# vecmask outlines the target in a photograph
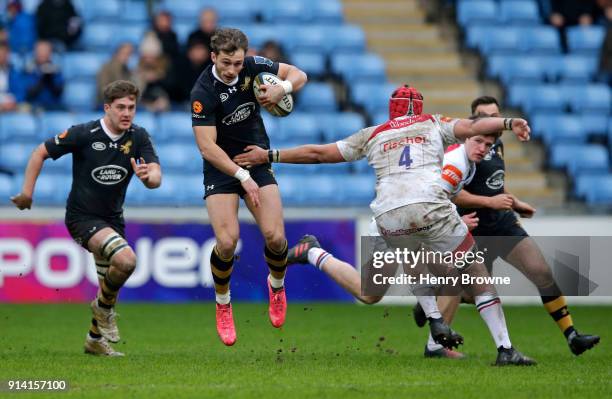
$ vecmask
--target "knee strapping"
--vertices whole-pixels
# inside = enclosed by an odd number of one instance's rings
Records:
[[[97,273],[99,278],[104,278],[107,272],[110,265],[110,261],[100,259],[96,259],[96,267]]]
[[[117,233],[110,233],[107,237],[103,242],[100,248],[100,252],[102,256],[106,261],[110,262],[113,256],[125,249],[129,246],[126,240]]]

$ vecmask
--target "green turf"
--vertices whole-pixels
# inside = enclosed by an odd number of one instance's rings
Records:
[[[456,398],[527,397],[531,399],[546,397],[565,398],[610,397],[612,393],[612,349],[609,338],[612,325],[611,307],[571,307],[578,328],[602,335],[601,345],[579,357],[571,355],[558,329],[541,307],[506,307],[506,315],[514,345],[540,362],[533,368],[497,368],[489,366],[495,358],[495,348],[474,307],[461,307],[455,327],[467,340],[463,349],[470,359],[459,361],[423,359],[422,354],[427,332],[413,325],[410,310],[405,307],[371,307],[348,304],[291,304],[286,325],[282,330],[273,329],[268,320],[265,304],[234,304],[234,312],[239,339],[233,348],[224,347],[216,336],[213,304],[204,303],[184,305],[123,304],[118,308],[123,341],[115,346],[126,353],[126,358],[100,358],[81,354],[90,315],[87,305],[0,305],[0,381],[11,379],[66,379],[70,385],[69,391],[52,394],[0,392],[0,397],[21,398],[33,397],[90,398],[240,398],[394,398],[405,397]]]

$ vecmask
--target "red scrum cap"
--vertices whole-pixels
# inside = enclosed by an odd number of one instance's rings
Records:
[[[392,119],[402,116],[411,115],[420,115],[423,111],[423,95],[415,88],[405,84],[405,85],[399,87],[393,92],[389,101],[389,118]]]

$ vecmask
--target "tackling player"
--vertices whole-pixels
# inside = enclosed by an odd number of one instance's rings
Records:
[[[404,86],[395,90],[390,99],[390,120],[381,125],[365,128],[339,142],[323,145],[307,145],[284,150],[265,150],[256,146],[247,146],[244,153],[233,158],[241,166],[251,166],[277,160],[286,163],[335,163],[359,160],[366,157],[377,173],[376,196],[371,205],[379,232],[392,247],[396,238],[408,236],[416,240],[413,250],[422,244],[434,251],[460,253],[474,249],[474,241],[440,184],[440,178],[444,147],[473,136],[492,133],[502,130],[513,130],[520,140],[528,140],[530,131],[527,121],[520,119],[488,118],[476,120],[446,118],[439,115],[423,114],[423,97],[415,88]],[[467,287],[474,296],[481,316],[487,325],[498,349],[497,365],[530,365],[536,363],[513,348],[508,333],[500,301],[493,285],[482,284]],[[430,296],[417,295],[417,299],[423,308],[430,323],[444,324],[435,302]],[[475,262],[457,271],[473,277],[488,275],[483,263]],[[307,253],[320,265],[334,259],[319,248],[310,248]]]
[[[505,166],[502,141],[498,138],[478,165],[466,162],[466,156],[470,153],[468,143],[448,152],[444,158],[443,181],[448,191],[457,194],[453,201],[458,205],[460,214],[477,211],[478,225],[472,232],[478,243],[480,237],[499,237],[492,246],[489,238],[482,239],[482,245],[487,244],[488,251],[485,256],[485,264],[491,274],[494,260],[500,257],[523,273],[538,289],[544,306],[562,332],[572,353],[578,356],[601,341],[599,336],[578,333],[574,326],[565,298],[556,283],[550,268],[536,243],[522,227],[515,214],[530,218],[535,213],[535,209],[507,191],[505,187]],[[499,104],[494,97],[484,96],[475,99],[471,105],[472,114],[476,116],[500,117]],[[439,296],[438,304],[446,322],[450,324],[460,302],[461,297]],[[420,327],[425,324],[425,315],[418,305],[414,311],[415,319]],[[425,350],[435,351],[442,348],[430,339]]]
[[[300,89],[307,81],[306,74],[293,65],[275,62],[263,57],[245,57],[248,47],[248,38],[239,29],[225,28],[216,31],[211,40],[211,57],[213,64],[204,70],[193,87],[191,94],[192,112],[192,123],[197,144],[204,160],[204,178],[206,206],[216,240],[210,261],[215,287],[217,332],[222,342],[227,346],[235,344],[236,336],[231,304],[229,284],[233,268],[235,250],[239,236],[238,209],[241,196],[254,217],[265,240],[264,256],[268,265],[269,315],[272,325],[278,329],[285,321],[287,304],[284,284],[287,256],[287,242],[285,237],[280,194],[269,162],[247,170],[232,162],[232,157],[242,152],[245,146],[254,144],[269,149],[269,140],[260,113],[260,106],[269,107],[279,102],[284,95]],[[259,98],[255,98],[252,88],[253,79],[261,72],[269,72],[277,75],[284,81],[278,86],[259,86],[263,93]]]
[[[85,344],[85,352],[93,355],[123,356],[123,353],[114,350],[109,342],[118,343],[120,339],[114,307],[120,290],[136,267],[136,255],[126,240],[124,230],[123,205],[128,184],[134,173],[147,188],[154,189],[161,185],[161,170],[157,156],[147,131],[143,128],[133,124],[139,90],[132,82],[120,80],[108,84],[103,91],[105,114],[103,118],[74,126],[39,145],[33,152],[27,165],[21,192],[10,199],[20,210],[31,209],[36,181],[45,160],[50,157],[55,160],[66,154],[72,153],[73,163],[73,181],[66,207],[65,223],[72,238],[94,255],[100,287],[97,296],[91,303],[93,319]]]

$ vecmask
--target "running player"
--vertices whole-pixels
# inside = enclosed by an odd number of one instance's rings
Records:
[[[131,82],[119,80],[106,85],[103,93],[105,114],[103,118],[74,126],[39,145],[33,152],[27,165],[21,193],[10,199],[20,210],[31,209],[35,184],[44,162],[49,157],[55,160],[71,152],[73,159],[73,178],[71,191],[67,200],[65,222],[69,232],[75,241],[94,255],[100,287],[97,296],[91,303],[93,319],[85,344],[85,352],[93,355],[124,356],[121,352],[114,350],[109,342],[117,343],[120,339],[115,310],[118,293],[136,267],[136,255],[126,240],[124,230],[123,205],[128,184],[134,173],[147,188],[154,189],[161,185],[161,170],[157,156],[147,131],[143,128],[133,124],[139,92],[138,88]]]
[[[216,240],[210,261],[215,287],[217,332],[222,342],[229,346],[235,344],[236,336],[231,304],[229,284],[233,268],[235,250],[239,237],[238,208],[241,196],[254,217],[265,240],[264,256],[268,265],[269,315],[272,325],[278,329],[285,321],[287,307],[284,280],[286,271],[287,243],[285,236],[280,195],[271,167],[268,163],[247,170],[242,168],[232,161],[232,157],[240,153],[246,145],[256,145],[269,149],[269,140],[260,113],[260,106],[269,107],[277,103],[284,95],[300,89],[307,82],[306,74],[294,66],[275,62],[263,57],[245,57],[248,47],[248,38],[239,29],[225,28],[216,31],[211,40],[211,57],[213,64],[204,70],[193,87],[191,94],[192,112],[192,123],[197,144],[204,160],[204,178],[206,206]],[[263,94],[255,99],[252,88],[253,79],[261,72],[269,72],[278,75],[283,81],[277,86],[260,85]]]
[[[491,274],[494,260],[500,257],[523,273],[538,289],[544,306],[562,332],[572,353],[578,356],[601,341],[599,336],[579,333],[575,328],[565,298],[556,283],[550,268],[536,243],[522,227],[514,212],[528,218],[533,216],[535,209],[506,190],[505,183],[505,163],[503,157],[503,144],[501,140],[497,140],[477,167],[468,166],[464,157],[467,148],[467,144],[447,153],[444,160],[443,181],[451,191],[457,192],[454,202],[458,205],[460,214],[477,211],[478,225],[472,232],[478,243],[479,237],[499,237],[492,246],[490,238],[481,239],[482,245],[487,244],[487,249],[485,264]],[[484,96],[475,99],[471,105],[472,115],[500,117],[499,104],[494,97]],[[440,296],[437,302],[445,319],[449,325],[460,302],[460,297]],[[418,305],[414,311],[415,319],[420,326],[425,325],[425,316]],[[426,351],[437,351],[442,347],[433,343],[430,337]]]
[[[234,157],[234,161],[243,166],[251,166],[276,161],[287,163],[333,163],[353,161],[366,157],[377,173],[376,197],[371,204],[379,233],[392,247],[396,238],[407,236],[416,240],[416,245],[410,250],[416,250],[418,245],[423,245],[433,251],[463,253],[474,249],[474,241],[440,184],[440,178],[444,148],[449,145],[473,136],[494,133],[501,130],[513,130],[520,140],[528,140],[530,131],[527,121],[520,119],[488,118],[475,120],[446,118],[439,115],[422,114],[424,97],[415,89],[406,85],[395,90],[390,99],[390,120],[378,126],[368,127],[338,142],[324,145],[307,145],[284,150],[266,150],[253,145],[245,147],[245,152]],[[497,365],[530,365],[536,362],[514,349],[510,341],[500,301],[493,286],[488,283],[466,287],[475,297],[478,309],[489,329],[498,349]],[[430,296],[417,295],[417,299],[423,308],[430,323],[443,324],[438,308]],[[458,272],[472,277],[488,275],[483,263],[474,262],[462,268],[458,268]],[[321,265],[333,258],[319,248],[309,248],[308,252]]]

